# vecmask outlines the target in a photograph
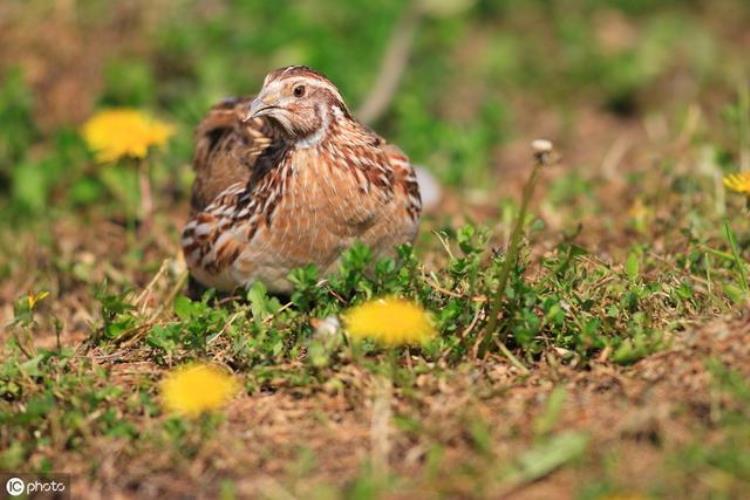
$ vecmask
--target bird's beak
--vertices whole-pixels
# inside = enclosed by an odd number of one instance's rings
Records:
[[[271,105],[272,99],[266,98],[262,98],[261,96],[257,96],[251,103],[248,112],[245,117],[245,121],[248,121],[253,118],[265,115],[267,111],[276,107],[277,106]]]

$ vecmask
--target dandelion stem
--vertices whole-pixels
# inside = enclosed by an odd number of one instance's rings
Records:
[[[748,278],[744,260],[742,258],[737,248],[736,239],[734,233],[729,225],[728,221],[725,220],[723,224],[724,233],[730,245],[732,252],[733,259],[737,268],[740,281],[743,290],[747,293],[750,289],[748,282]]]
[[[746,82],[739,86],[738,106],[739,122],[738,130],[739,136],[740,158],[740,170],[746,172],[750,171],[750,91]]]
[[[539,145],[536,140],[534,144],[535,152],[535,160],[532,172],[523,189],[520,208],[517,215],[504,261],[500,270],[499,275],[497,292],[491,299],[488,318],[480,351],[480,356],[482,356],[491,342],[492,337],[497,330],[498,320],[510,274],[517,262],[528,206],[531,199],[542,167],[552,162],[552,145],[544,141],[539,141]],[[502,353],[516,366],[524,366],[507,348],[501,340],[497,339],[498,344]]]
[[[370,431],[371,455],[371,459],[375,474],[379,479],[383,479],[387,477],[389,469],[388,457],[391,449],[390,434],[390,425],[392,414],[393,382],[391,377],[379,375],[375,380],[375,385],[372,406],[372,413]]]
[[[149,163],[147,159],[141,159],[138,163],[138,173],[140,196],[140,210],[141,222],[139,234],[143,235],[147,234],[151,226],[153,210],[153,202],[150,179],[149,172]]]
[[[352,338],[348,336],[351,359],[352,363],[361,366],[362,356],[362,349],[361,340]]]

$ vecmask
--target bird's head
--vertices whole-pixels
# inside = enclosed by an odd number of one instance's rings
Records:
[[[305,66],[290,66],[273,71],[266,76],[261,91],[252,102],[248,111],[247,118],[266,117],[286,136],[299,145],[315,145],[324,138],[331,122],[344,117],[349,118],[350,114],[337,88],[323,75]]]

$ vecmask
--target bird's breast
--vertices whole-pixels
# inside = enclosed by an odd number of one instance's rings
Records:
[[[290,184],[288,209],[297,213],[300,217],[305,213],[321,221],[316,229],[348,233],[360,230],[375,218],[382,204],[382,197],[371,189],[364,173],[355,166],[346,162],[344,158],[331,156],[327,151],[316,148],[308,148],[295,152],[291,165],[293,172]]]

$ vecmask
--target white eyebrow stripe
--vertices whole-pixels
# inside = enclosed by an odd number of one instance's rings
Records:
[[[304,82],[305,84],[310,86],[328,90],[340,101],[343,102],[343,98],[337,88],[330,83],[324,81],[316,78],[306,77],[302,76],[298,81],[298,83]]]
[[[343,98],[337,88],[332,84],[320,79],[303,76],[299,76],[294,82],[295,85],[302,83],[309,86],[327,90],[332,93],[337,100],[344,103]],[[261,92],[264,93],[280,93],[285,79],[281,77],[291,68],[287,68],[279,77],[270,82],[264,83],[264,87]]]

